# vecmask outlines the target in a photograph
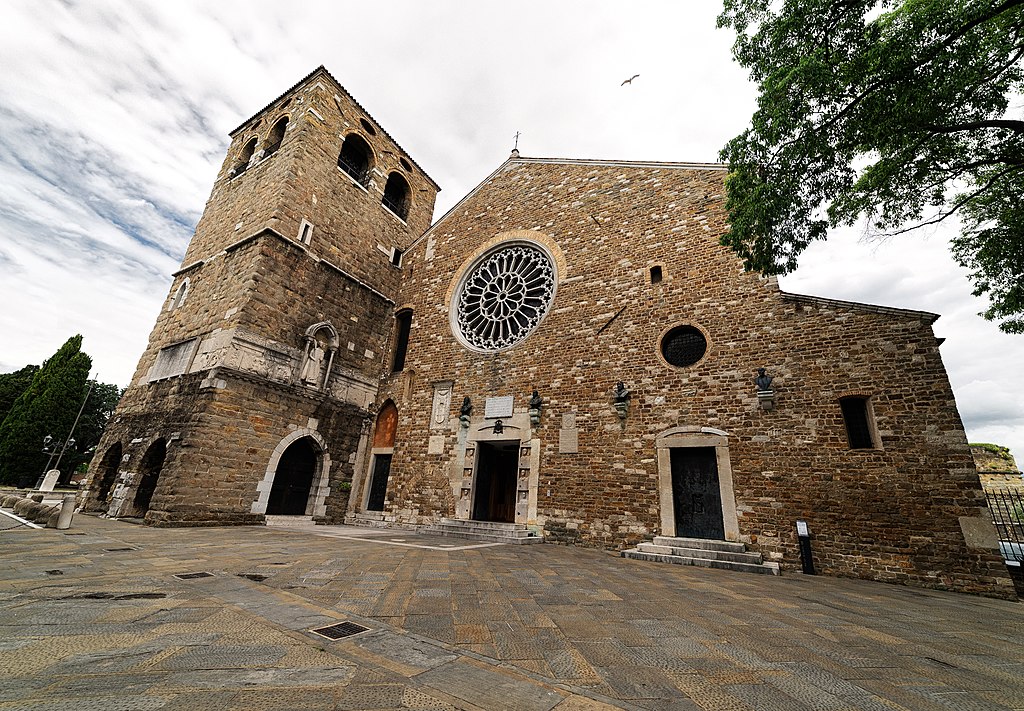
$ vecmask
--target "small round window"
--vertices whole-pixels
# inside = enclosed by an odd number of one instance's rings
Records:
[[[664,358],[669,364],[679,367],[685,367],[693,365],[703,358],[707,349],[707,341],[703,333],[693,326],[683,325],[671,329],[663,338],[661,342],[661,351]]]
[[[549,256],[538,246],[527,243],[515,243],[497,249],[485,255],[466,272],[455,295],[452,314],[453,328],[467,346],[480,351],[496,351],[511,347],[522,340],[539,325],[549,307],[554,295],[556,283],[555,269]]]

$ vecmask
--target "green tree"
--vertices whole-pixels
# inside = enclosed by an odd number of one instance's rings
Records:
[[[38,365],[27,365],[19,370],[11,373],[0,374],[0,422],[1,424],[19,396],[31,385],[34,374],[40,369]]]
[[[44,437],[49,433],[59,440],[67,436],[85,396],[87,380],[91,366],[91,357],[81,352],[82,335],[76,335],[68,340],[35,374],[29,387],[19,396],[0,425],[0,482],[30,485],[42,473],[48,458],[41,450]]]
[[[726,0],[718,25],[736,30],[735,57],[759,85],[760,95],[750,128],[727,144],[720,156],[728,162],[727,203],[731,227],[721,241],[744,258],[747,268],[770,274],[787,273],[796,267],[798,254],[833,227],[867,218],[871,231],[891,236],[958,217],[963,231],[951,244],[955,259],[970,270],[976,296],[987,294],[992,306],[983,314],[1008,332],[1024,333],[1024,121],[1020,115],[1020,95],[1024,85],[1024,0]]]
[[[106,426],[116,407],[124,390],[116,385],[90,379],[86,386],[88,397],[80,419],[74,431],[75,445],[66,452],[61,464],[62,482],[67,480],[73,472],[89,462]]]

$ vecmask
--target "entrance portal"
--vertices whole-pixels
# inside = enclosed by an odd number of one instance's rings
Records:
[[[673,501],[676,536],[716,540],[725,540],[721,494],[715,447],[710,447],[670,448]]]
[[[478,452],[474,490],[472,519],[482,521],[505,522],[515,522],[515,510],[520,443],[517,439],[513,441],[481,441],[477,443]]]
[[[313,481],[317,470],[319,455],[319,451],[311,437],[304,437],[292,443],[281,456],[278,463],[268,501],[266,513],[270,515],[302,515],[306,513]]]
[[[393,454],[375,454],[373,471],[371,477],[370,488],[366,507],[367,511],[383,511],[392,458]]]

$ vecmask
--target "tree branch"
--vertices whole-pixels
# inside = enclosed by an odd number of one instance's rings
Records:
[[[892,237],[912,231],[927,226],[940,223],[958,211],[962,207],[976,198],[982,195],[990,189],[994,185],[997,180],[1010,173],[1020,169],[1019,166],[1011,166],[997,173],[988,180],[979,189],[957,201],[949,210],[933,218],[927,220],[916,225],[895,231],[886,233],[881,236],[888,237]]]
[[[991,119],[958,124],[947,125],[925,124],[921,124],[922,128],[938,133],[954,133],[964,131],[970,131],[982,128],[1002,128],[1010,130],[1016,133],[1024,134],[1024,121],[1005,119]]]

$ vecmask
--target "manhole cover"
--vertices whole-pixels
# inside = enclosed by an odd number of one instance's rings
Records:
[[[53,569],[55,570],[50,570],[44,571],[48,575],[64,575],[63,571],[58,569]]]
[[[240,573],[236,575],[238,576],[256,582],[262,582],[266,580],[269,576],[261,574],[254,574]]]
[[[116,548],[111,548],[103,549],[107,552],[122,552],[138,550],[137,548],[131,547],[120,547]]]
[[[311,632],[330,639],[334,640],[358,634],[369,630],[370,629],[355,623],[346,621],[338,624],[314,629]]]
[[[195,572],[193,573],[188,573],[176,574],[172,576],[176,578],[182,580],[186,580],[209,577],[213,577],[213,574],[208,572]]]

